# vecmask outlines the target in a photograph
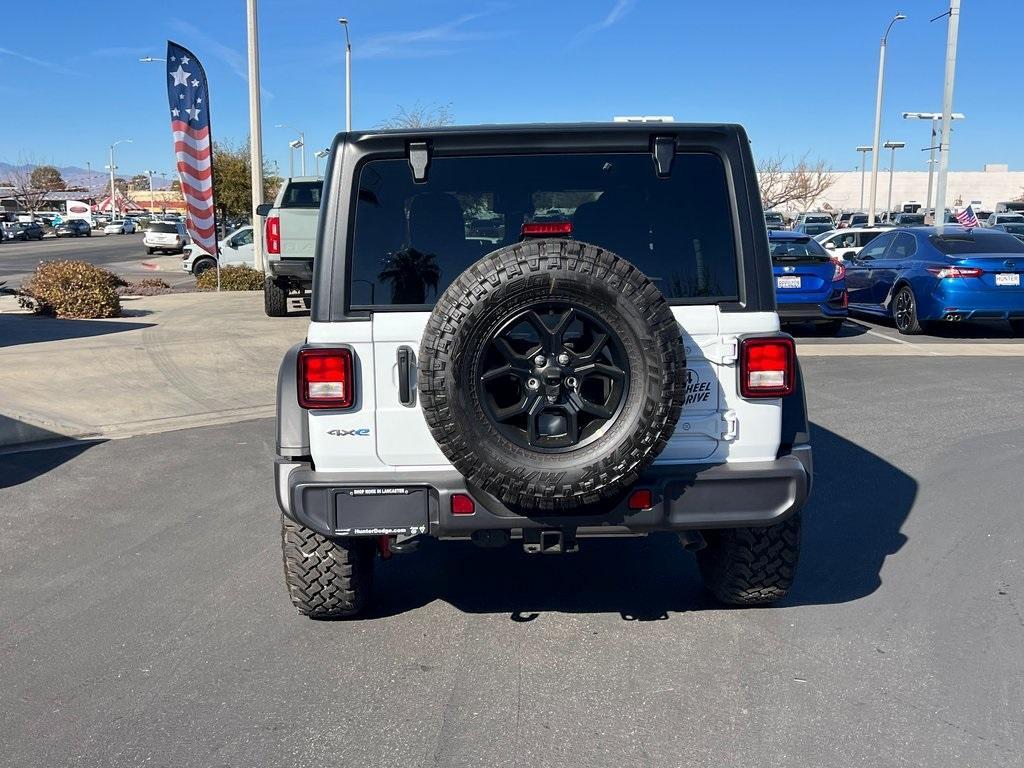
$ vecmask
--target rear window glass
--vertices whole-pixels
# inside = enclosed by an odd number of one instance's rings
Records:
[[[933,235],[929,237],[930,242],[941,252],[948,255],[987,254],[1008,253],[1024,253],[1024,242],[1006,232],[985,232],[975,230],[969,235]]]
[[[151,223],[148,227],[148,232],[155,233],[175,234],[178,232],[176,223]]]
[[[787,240],[770,240],[771,251],[773,260],[782,261],[797,259],[818,258],[826,260],[830,258],[828,252],[815,240],[808,238]]]
[[[732,210],[724,165],[718,155],[699,153],[676,154],[669,178],[657,178],[650,154],[572,154],[431,159],[427,183],[415,184],[406,159],[369,161],[361,168],[349,276],[350,306],[357,308],[431,304],[461,272],[487,253],[520,240],[522,224],[529,222],[571,222],[572,238],[607,248],[628,260],[652,279],[668,300],[738,298],[738,273]]]
[[[284,193],[280,206],[282,208],[306,208],[319,209],[323,182],[315,181],[308,182],[293,182],[289,183]]]

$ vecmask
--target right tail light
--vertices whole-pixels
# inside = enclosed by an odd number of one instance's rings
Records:
[[[787,337],[754,337],[740,340],[740,393],[745,398],[770,398],[786,396],[793,392],[795,384],[795,348],[793,340]]]
[[[280,221],[279,216],[267,216],[265,223],[265,232],[266,250],[268,254],[280,255],[281,251],[281,244]]]

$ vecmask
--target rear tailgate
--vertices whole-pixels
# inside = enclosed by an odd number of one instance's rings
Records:
[[[319,209],[297,208],[283,208],[278,211],[280,223],[281,241],[281,259],[293,258],[313,259],[319,213]]]

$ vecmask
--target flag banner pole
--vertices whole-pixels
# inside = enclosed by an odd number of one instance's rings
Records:
[[[166,61],[168,101],[176,162],[187,214],[186,225],[193,242],[215,257],[219,291],[220,287],[220,256],[217,239],[216,208],[214,195],[213,148],[210,121],[209,86],[205,71],[200,61],[190,50],[168,39]]]

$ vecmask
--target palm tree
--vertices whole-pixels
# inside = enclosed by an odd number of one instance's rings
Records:
[[[383,268],[377,278],[379,282],[391,283],[392,304],[426,304],[426,293],[428,287],[436,293],[440,272],[435,255],[423,253],[410,247],[391,254],[385,258]]]

